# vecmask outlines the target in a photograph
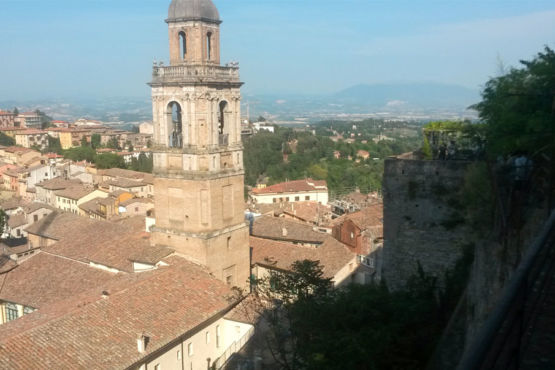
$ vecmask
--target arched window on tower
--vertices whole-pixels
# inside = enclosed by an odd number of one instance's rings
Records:
[[[180,54],[180,58],[183,60],[185,60],[187,52],[187,41],[186,34],[184,31],[180,31],[182,32],[179,32],[179,36]]]
[[[210,61],[212,56],[212,33],[208,31],[206,39],[207,56],[207,60]]]
[[[226,126],[226,119],[225,121],[226,110],[228,103],[225,101],[221,101],[219,104],[218,124],[219,141],[219,145],[223,146],[227,146],[229,141],[229,137],[227,133],[228,132],[228,128]]]
[[[169,129],[168,146],[174,148],[183,148],[182,121],[182,110],[180,105],[176,102],[170,102],[167,107],[167,125]]]

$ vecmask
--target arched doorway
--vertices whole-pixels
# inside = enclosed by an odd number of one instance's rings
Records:
[[[225,101],[221,101],[219,104],[218,121],[219,146],[227,146],[229,142],[229,134],[228,136],[229,128],[227,127],[228,123],[226,120],[226,111],[229,104]]]
[[[172,148],[183,148],[183,139],[182,130],[183,126],[182,119],[182,110],[180,104],[176,102],[170,102],[167,107],[166,113],[167,119],[166,117],[169,136],[168,139],[168,146]]]

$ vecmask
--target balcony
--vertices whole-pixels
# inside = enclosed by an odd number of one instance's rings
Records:
[[[154,66],[151,85],[166,83],[207,83],[211,82],[216,83],[240,83],[239,74],[239,66],[234,66],[196,65],[158,66]]]

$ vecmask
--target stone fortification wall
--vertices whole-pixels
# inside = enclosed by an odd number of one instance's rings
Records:
[[[458,161],[434,161],[413,159],[409,154],[398,157],[388,158],[385,162],[383,186],[384,198],[384,255],[383,276],[389,289],[397,289],[403,286],[409,278],[417,272],[419,262],[425,272],[441,278],[446,270],[452,266],[462,254],[461,246],[467,242],[461,214],[456,204],[456,194],[463,183],[465,170],[470,162]]]

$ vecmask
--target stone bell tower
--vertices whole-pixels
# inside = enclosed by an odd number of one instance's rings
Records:
[[[170,66],[154,65],[152,80],[149,84],[152,88],[154,131],[153,155],[154,159],[156,224],[152,234],[154,243],[171,247],[187,258],[206,266],[217,277],[230,285],[245,287],[249,278],[250,258],[247,227],[244,220],[244,176],[240,116],[240,87],[239,70],[236,64],[220,66],[219,27],[221,23],[218,12],[211,0],[172,0],[167,21],[169,26]]]

